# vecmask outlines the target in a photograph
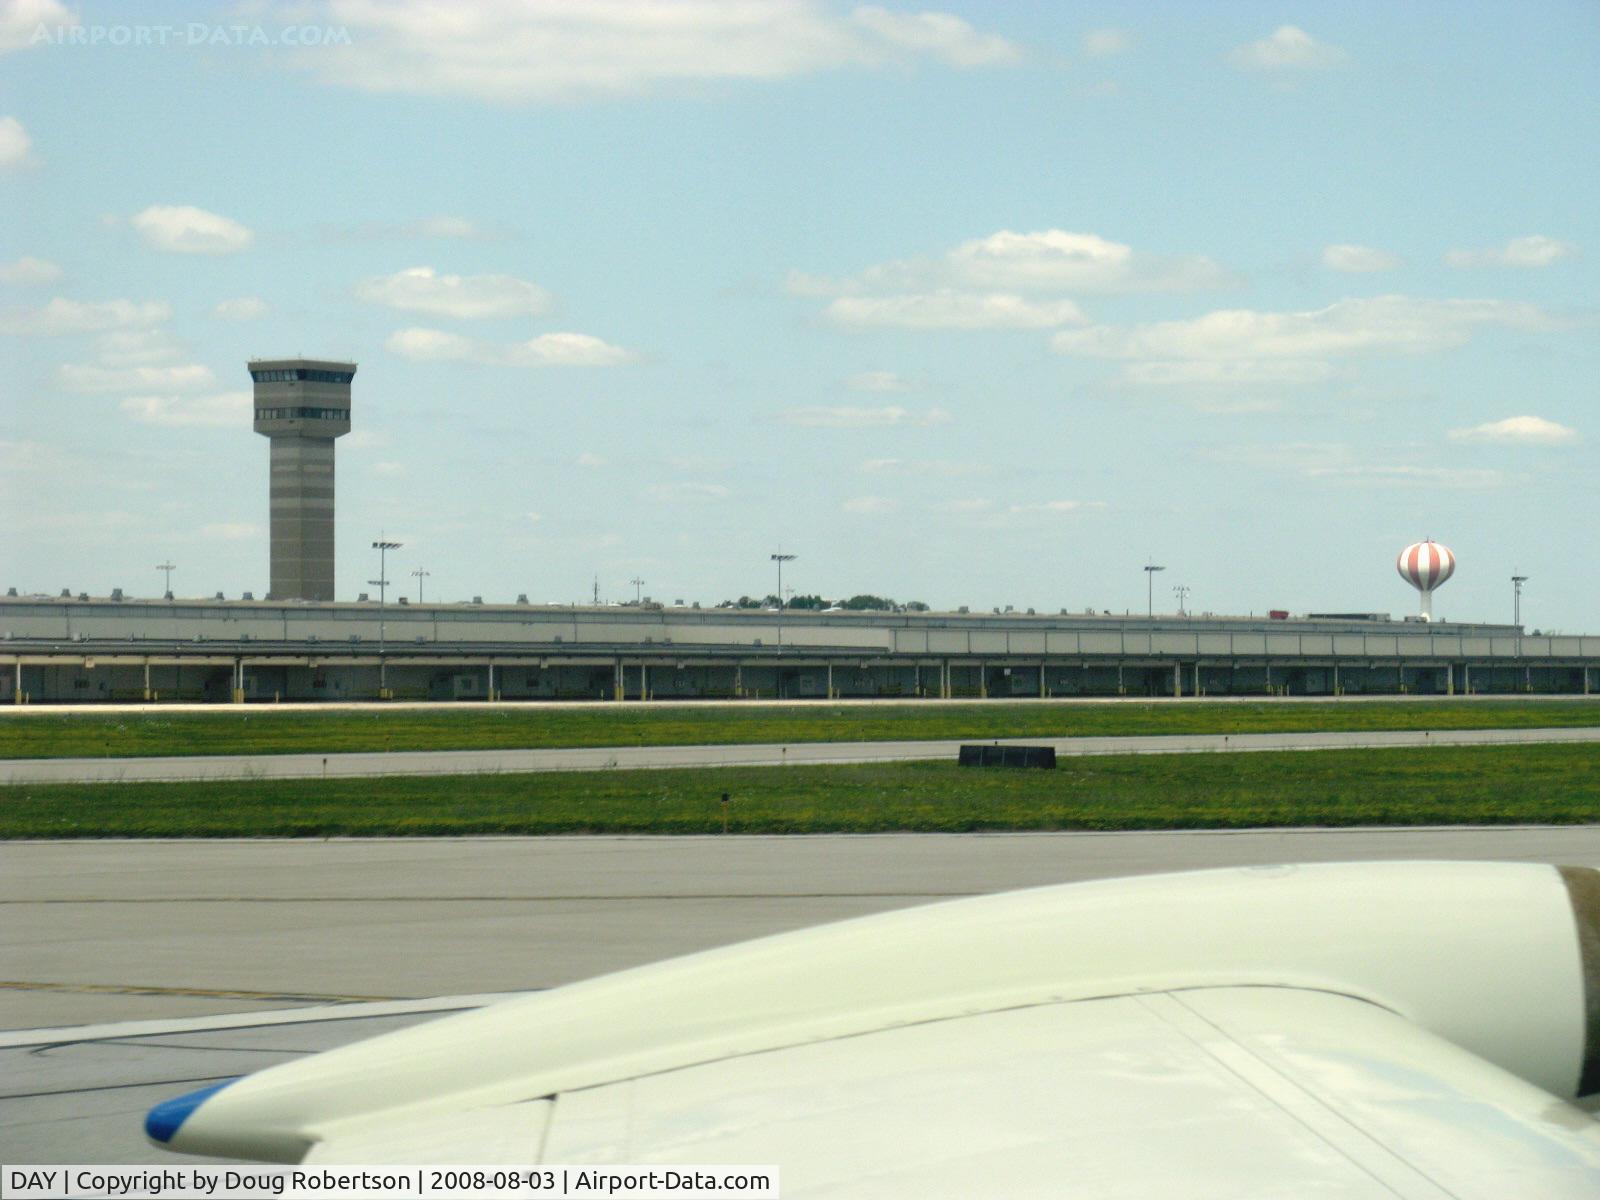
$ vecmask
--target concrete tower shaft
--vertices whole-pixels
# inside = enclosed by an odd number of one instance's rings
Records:
[[[270,439],[270,597],[277,599],[333,600],[335,571],[335,472],[334,439],[350,431],[351,383],[357,367],[354,363],[296,358],[280,360],[252,360],[249,365],[254,385],[254,430]]]

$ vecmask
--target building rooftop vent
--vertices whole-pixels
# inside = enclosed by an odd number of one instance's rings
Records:
[[[403,596],[398,597],[397,602],[399,605],[406,606],[409,604],[408,598],[402,595]]]
[[[253,592],[249,591],[244,591],[241,598],[245,601],[253,601],[254,597]]]
[[[8,597],[17,597],[18,593],[16,587],[8,587],[7,594]]]
[[[59,598],[70,599],[72,594],[69,588],[62,588]]]
[[[474,595],[472,599],[472,604],[477,605],[483,605],[483,599],[481,595]]]
[[[122,601],[124,597],[123,589],[119,588],[113,588],[110,594],[110,599],[114,601]],[[168,593],[168,599],[172,595]]]
[[[369,602],[369,593],[363,592],[358,594],[358,602]]]
[[[517,597],[517,603],[520,605],[527,605],[529,602],[527,593],[519,593]]]
[[[215,593],[214,599],[218,601],[223,601],[225,598],[224,593],[220,591]]]

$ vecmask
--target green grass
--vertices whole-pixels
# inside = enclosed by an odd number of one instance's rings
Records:
[[[392,710],[307,712],[259,708],[212,713],[32,714],[0,718],[0,758],[222,754],[833,741],[1400,729],[1511,728],[1600,725],[1600,699],[1529,702],[1197,703],[1065,703],[925,705],[897,704],[842,706],[820,702],[779,707],[600,705],[590,708],[521,707],[486,711]]]
[[[0,789],[0,838],[331,836],[614,833],[698,834],[722,831],[721,792],[731,793],[727,828],[734,833],[786,833],[1015,830],[1100,830],[1438,824],[1585,823],[1600,821],[1600,755],[1591,745],[1528,746],[1067,758],[1056,771],[962,769],[945,762],[881,765],[628,771],[225,783],[24,785]]]

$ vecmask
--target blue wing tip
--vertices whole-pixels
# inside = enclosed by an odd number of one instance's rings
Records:
[[[158,1104],[149,1111],[145,1120],[145,1132],[151,1140],[164,1145],[168,1143],[190,1114],[212,1095],[233,1083],[235,1079],[227,1080],[177,1097]]]

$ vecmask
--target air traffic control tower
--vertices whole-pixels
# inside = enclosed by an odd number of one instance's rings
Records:
[[[333,601],[335,562],[335,494],[334,439],[350,431],[351,384],[357,364],[298,358],[279,360],[251,360],[248,365],[254,384],[254,430],[270,438],[270,598]]]

